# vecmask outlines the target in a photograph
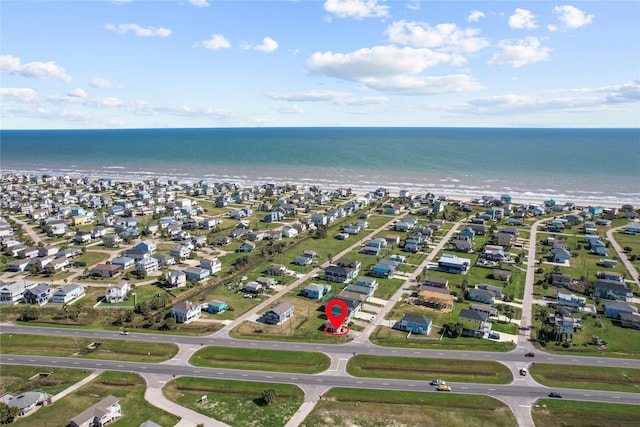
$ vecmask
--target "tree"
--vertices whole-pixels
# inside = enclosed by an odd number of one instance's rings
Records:
[[[262,393],[261,399],[263,404],[266,405],[270,405],[273,401],[274,403],[276,396],[277,398],[277,391],[273,389],[265,389]]]
[[[40,311],[39,307],[30,305],[30,306],[24,308],[24,310],[22,311],[20,319],[27,322],[30,321],[36,320],[38,319],[40,315]]]
[[[9,406],[5,403],[0,403],[0,424],[8,424],[12,422],[19,415],[20,411],[19,407],[13,406]]]

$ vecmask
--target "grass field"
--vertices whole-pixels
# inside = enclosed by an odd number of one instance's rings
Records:
[[[71,357],[73,356],[85,358],[128,361],[153,363],[167,360],[177,354],[178,349],[176,345],[168,343],[150,343],[125,340],[101,340],[102,344],[94,348],[90,345],[96,340],[89,338],[83,338],[44,336],[37,335],[1,334],[0,339],[0,352],[4,354],[16,354],[46,356]]]
[[[250,370],[285,372],[314,374],[319,373],[329,368],[330,360],[326,355],[319,353],[291,351],[249,349],[239,348],[217,347],[209,346],[198,351],[191,357],[190,361],[194,366]]]
[[[349,426],[376,427],[404,426],[427,427],[472,427],[517,427],[516,420],[508,407],[499,401],[487,396],[475,396],[471,397],[464,395],[408,392],[349,389],[331,389],[325,394],[300,427]]]
[[[529,368],[530,374],[541,384],[551,387],[573,388],[580,389],[591,389],[640,393],[640,368],[619,368],[609,367],[605,369],[595,366],[584,366],[558,365],[542,363],[537,363]]]
[[[640,406],[605,403],[549,399],[543,399],[538,401],[532,408],[532,414],[534,422],[536,426],[593,427],[605,426],[626,427],[636,427],[640,418]]]
[[[428,381],[438,378],[446,381],[500,384],[508,384],[513,380],[513,376],[508,368],[501,363],[489,361],[480,362],[476,361],[414,358],[406,357],[357,355],[350,359],[347,366],[347,372],[352,375],[358,377],[409,379]]]
[[[216,380],[188,377],[172,380],[163,389],[165,396],[169,399],[181,405],[232,426],[243,427],[283,427],[303,402],[304,394],[301,389],[293,385]],[[277,393],[275,400],[269,405],[265,405],[260,397],[265,389],[274,389]],[[200,400],[203,395],[208,396],[205,401]]]
[[[42,391],[52,395],[56,394],[71,386],[89,375],[86,371],[78,369],[66,369],[46,367],[21,366],[17,365],[4,365],[0,371],[0,396],[8,392],[15,394],[31,391]],[[50,374],[40,376],[40,373]]]
[[[178,422],[179,418],[147,403],[144,397],[146,386],[144,379],[136,374],[117,372],[105,372],[95,379],[69,395],[61,399],[52,405],[40,408],[30,416],[16,420],[12,425],[18,427],[49,426],[66,426],[72,418],[91,406],[108,396],[112,395],[118,398],[123,414],[113,425],[118,426],[138,426],[148,419],[164,426],[173,426]]]

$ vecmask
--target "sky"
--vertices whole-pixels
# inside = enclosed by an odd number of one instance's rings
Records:
[[[297,1],[139,0],[1,0],[0,9],[0,129],[73,129],[362,126],[478,127],[640,127],[640,1],[535,1],[301,0]]]

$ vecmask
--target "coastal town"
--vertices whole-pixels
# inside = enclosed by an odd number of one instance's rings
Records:
[[[330,365],[317,372],[355,375],[349,366],[366,349],[375,348],[448,351],[521,353],[525,358],[507,363],[510,378],[534,386],[535,362],[542,355],[615,358],[627,361],[628,373],[619,390],[633,393],[640,384],[640,287],[640,206],[589,206],[553,200],[520,202],[507,195],[482,195],[467,201],[431,193],[392,192],[382,187],[358,194],[349,188],[327,189],[312,185],[268,183],[246,187],[230,182],[183,182],[153,178],[135,182],[101,178],[18,174],[0,176],[0,310],[2,353],[43,355],[20,344],[20,334],[29,334],[29,325],[109,333],[111,339],[136,345],[140,336],[184,336],[203,341],[196,347],[183,343],[170,359],[188,368],[190,359],[216,345],[216,339],[233,340],[233,346],[257,348],[276,342],[350,347],[331,356]],[[111,394],[90,399],[85,406],[67,403],[64,412],[68,426],[94,425],[96,413],[102,414],[98,426],[129,417],[133,404]],[[16,425],[49,411],[65,401],[45,389],[20,390],[3,384],[0,404],[11,409]],[[209,392],[197,403],[183,404],[174,394],[164,391],[145,399],[181,420],[179,425],[243,425],[212,416]],[[282,423],[252,425],[313,425],[313,417],[333,417],[328,408],[318,415],[326,388],[304,388],[303,398]],[[337,299],[347,307],[342,326],[336,329],[328,322],[324,307]],[[535,399],[513,416],[517,425],[535,425]],[[440,381],[432,391],[458,391],[455,382],[474,382],[458,377]],[[106,341],[102,338],[90,350],[98,360]],[[146,419],[125,425],[165,425]],[[71,396],[86,378],[68,386]],[[264,407],[275,397],[265,390]],[[3,378],[11,370],[3,357]],[[567,379],[566,388],[580,388]],[[35,331],[28,339],[38,344]]]

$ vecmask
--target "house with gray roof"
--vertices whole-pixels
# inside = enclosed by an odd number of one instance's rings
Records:
[[[112,395],[107,397],[76,416],[69,421],[69,427],[102,427],[108,423],[113,421],[122,416],[121,408],[118,399]]]

